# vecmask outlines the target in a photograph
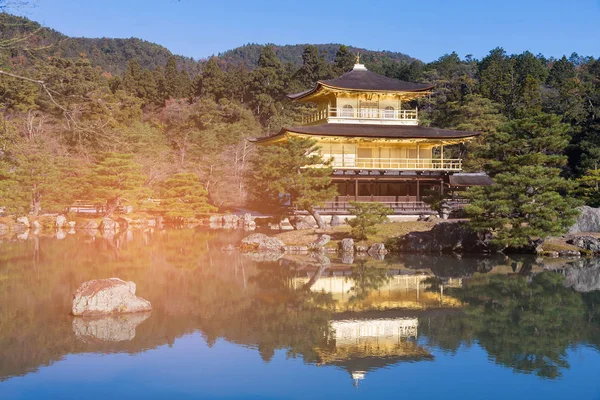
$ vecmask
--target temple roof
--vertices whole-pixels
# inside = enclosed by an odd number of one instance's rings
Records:
[[[449,176],[449,182],[450,186],[462,187],[477,186],[488,186],[494,184],[493,180],[485,173],[457,173]]]
[[[369,71],[365,68],[355,68],[337,78],[326,80],[318,81],[313,88],[299,93],[287,95],[291,100],[299,100],[316,92],[323,86],[336,89],[364,91],[401,92],[425,92],[433,88],[433,85],[429,84],[413,83],[391,78]]]
[[[269,141],[284,136],[287,132],[306,135],[358,138],[385,139],[458,139],[474,137],[479,135],[479,132],[474,132],[450,130],[414,125],[390,125],[368,124],[336,124],[326,124],[302,126],[285,127],[278,133],[274,135],[252,139],[250,141],[258,143]]]

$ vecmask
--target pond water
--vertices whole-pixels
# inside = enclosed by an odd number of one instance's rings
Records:
[[[600,309],[600,265],[595,261],[556,260],[548,263],[528,257],[469,257],[412,255],[399,258],[339,260],[337,256],[317,257],[294,255],[278,259],[221,251],[222,246],[239,243],[242,233],[183,230],[168,230],[152,232],[130,231],[110,237],[75,234],[62,239],[32,236],[25,240],[6,240],[0,243],[0,399],[208,399],[212,398],[295,399],[373,398],[383,395],[416,399],[424,398],[532,399],[600,399]],[[152,301],[152,313],[92,319],[70,317],[71,295],[84,280],[115,277],[136,282],[138,295]]]

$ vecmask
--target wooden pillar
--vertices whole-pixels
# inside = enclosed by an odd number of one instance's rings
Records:
[[[417,175],[416,182],[416,200],[417,202],[420,201],[420,185],[419,178]]]
[[[358,179],[359,178],[355,177],[355,201],[357,201],[358,191]]]
[[[420,143],[417,143],[417,168],[420,168]]]
[[[441,165],[440,166],[441,169],[444,169],[444,148],[443,143],[442,141],[440,152]]]

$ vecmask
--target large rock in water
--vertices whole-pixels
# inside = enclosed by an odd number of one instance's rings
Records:
[[[84,282],[73,295],[72,315],[78,316],[101,315],[116,313],[129,313],[147,311],[152,309],[150,302],[135,295],[136,290],[136,286],[134,282],[127,282],[117,278],[109,278]]]
[[[420,253],[449,253],[453,252],[462,253],[492,253],[501,250],[489,243],[492,237],[490,233],[480,233],[472,231],[465,222],[458,222],[456,223],[438,223],[430,231],[420,232],[411,232],[404,236],[399,242],[399,249],[401,252]]]
[[[261,233],[255,233],[248,236],[242,240],[241,245],[241,249],[247,251],[257,250],[261,251],[284,252],[285,244],[280,239],[271,237]]]
[[[581,214],[577,219],[574,225],[569,229],[569,233],[594,232],[600,232],[600,208],[595,208],[587,206],[579,207]]]

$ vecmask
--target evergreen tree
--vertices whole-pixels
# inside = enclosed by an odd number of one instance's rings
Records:
[[[164,70],[165,84],[165,88],[170,98],[181,98],[182,96],[181,77],[177,66],[175,57],[171,56],[168,60]]]
[[[566,164],[566,157],[562,154],[568,143],[567,125],[560,123],[560,117],[546,114],[541,114],[537,116],[512,121],[501,127],[497,133],[488,139],[488,148],[483,150],[478,156],[486,158],[485,168],[495,181],[493,186],[472,188],[468,193],[472,201],[466,212],[472,217],[470,224],[475,230],[491,230],[494,234],[494,241],[499,245],[519,247],[530,245],[532,240],[563,234],[572,223],[577,213],[575,206],[579,203],[565,195],[573,188],[573,184],[560,176],[561,168]]]
[[[190,173],[179,173],[173,175],[161,184],[163,191],[161,195],[160,209],[168,219],[179,221],[195,217],[198,215],[217,211],[216,207],[209,205],[207,199],[207,192],[200,181],[197,175]]]
[[[311,45],[305,46],[302,56],[303,62],[302,66],[298,71],[295,77],[303,88],[312,87],[319,79],[326,79],[331,77],[331,70],[324,58],[319,55],[318,47]]]
[[[355,56],[349,51],[348,47],[344,45],[341,45],[336,53],[334,61],[334,74],[338,76],[342,74],[351,70],[355,62]]]
[[[514,98],[516,90],[516,82],[514,70],[514,60],[508,57],[503,48],[497,48],[491,51],[489,55],[482,59],[479,65],[479,70],[480,90],[482,95],[501,105],[503,113],[510,117],[514,114]]]
[[[463,145],[448,149],[448,150],[456,153],[456,157],[464,159],[464,169],[468,171],[481,171],[486,160],[479,156],[488,147],[488,138],[494,135],[499,127],[504,123],[506,119],[500,112],[500,106],[492,101],[480,95],[466,95],[461,101],[449,102],[446,107],[445,116],[446,119],[442,125],[439,121],[435,123],[439,126],[465,131],[476,132],[482,133],[473,140]]]
[[[596,168],[585,171],[584,175],[577,179],[578,187],[575,193],[581,197],[585,201],[586,205],[593,207],[600,207],[600,170]]]
[[[249,86],[250,102],[251,107],[263,125],[270,131],[272,127],[271,121],[279,116],[283,111],[282,101],[284,101],[287,76],[283,64],[276,56],[271,46],[264,46],[259,59],[259,66],[251,73]]]
[[[539,114],[542,110],[542,100],[539,81],[533,75],[527,75],[520,87],[519,100],[516,108],[515,115],[521,118]]]
[[[215,100],[219,100],[224,95],[225,89],[225,75],[219,66],[216,57],[212,57],[205,65],[202,73],[197,82],[196,91],[196,95],[203,97],[209,97]]]
[[[93,167],[91,172],[87,178],[87,189],[85,193],[91,199],[101,204],[106,204],[105,216],[111,216],[122,204],[133,205],[139,204],[142,199],[149,197],[150,192],[145,186],[145,178],[141,173],[141,166],[133,158],[133,154],[108,153],[103,155],[100,159]]]
[[[253,186],[253,193],[258,202],[271,212],[277,215],[288,214],[292,212],[287,202],[291,201],[297,208],[306,211],[315,218],[319,228],[324,228],[324,223],[316,208],[337,195],[337,191],[331,180],[332,170],[327,162],[323,160],[313,139],[290,137],[284,142],[273,145],[261,147],[254,162]]]
[[[547,83],[555,88],[559,88],[566,84],[569,80],[575,78],[576,74],[575,67],[564,55],[562,58],[552,63],[552,66],[549,72],[548,79]]]

